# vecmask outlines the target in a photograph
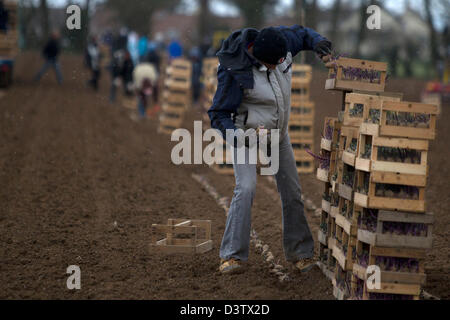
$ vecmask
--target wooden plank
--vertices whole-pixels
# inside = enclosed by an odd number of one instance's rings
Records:
[[[348,165],[349,165],[353,167],[355,166],[355,158],[356,158],[355,154],[347,151],[343,151],[342,156],[342,161]]]
[[[420,295],[421,287],[420,285],[414,284],[407,284],[385,283],[381,283],[381,289],[372,289],[366,288],[367,292],[372,293],[398,294],[409,295]]]
[[[394,111],[398,112],[419,113],[423,113],[433,115],[438,115],[438,107],[435,105],[416,102],[409,102],[405,101],[401,102],[389,101],[384,101],[382,107],[383,111]]]
[[[433,224],[435,220],[433,213],[413,213],[407,212],[391,211],[379,210],[378,215],[378,220],[381,221],[406,222],[404,223],[414,223]]]
[[[327,237],[325,233],[320,229],[318,231],[318,241],[323,244],[326,245],[327,245]]]
[[[330,213],[331,209],[331,204],[330,202],[323,199],[322,200],[322,210],[328,213]]]
[[[362,171],[369,172],[371,171],[371,160],[369,159],[365,159],[360,157],[356,157],[355,162],[355,169]]]
[[[329,170],[319,168],[318,167],[316,176],[320,181],[327,182],[329,181]]]
[[[428,170],[427,165],[415,164],[409,164],[396,162],[376,161],[370,161],[370,171],[374,171],[387,172],[404,174],[419,175],[424,176],[425,180]]]
[[[395,257],[402,258],[406,258],[425,259],[427,251],[428,250],[422,249],[400,248],[377,247],[371,247],[371,255],[376,256]]]
[[[414,200],[398,199],[382,197],[370,197],[367,204],[366,208],[374,208],[381,209],[396,210],[396,209],[404,211],[419,212],[425,212],[425,200]],[[359,204],[356,200],[355,196],[355,203]]]
[[[324,138],[322,138],[321,141],[321,146],[320,144],[321,149],[328,150],[326,151],[331,151],[332,141]]]
[[[155,232],[167,233],[178,234],[194,234],[198,231],[196,226],[172,226],[156,224],[152,224],[152,230]]]
[[[421,151],[425,151],[429,149],[429,141],[425,140],[411,139],[404,138],[384,137],[380,136],[378,137],[374,136],[372,142],[373,146],[381,146],[385,147],[398,148],[413,149]]]
[[[353,201],[353,191],[352,187],[350,187],[344,184],[340,184],[339,183],[338,192],[341,197],[347,199],[345,200]]]
[[[400,174],[391,172],[372,171],[370,177],[370,181],[374,183],[384,183],[389,184],[404,185],[422,187],[426,187],[426,176],[422,175]]]
[[[362,134],[373,136],[378,136],[379,134],[379,124],[367,123],[362,122],[359,128],[359,132]]]

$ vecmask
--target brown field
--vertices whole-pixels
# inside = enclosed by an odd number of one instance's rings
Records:
[[[170,161],[171,137],[157,134],[157,120],[137,122],[130,119],[130,110],[108,103],[109,75],[104,71],[101,91],[96,94],[85,88],[87,76],[79,56],[65,56],[63,60],[65,83],[59,88],[51,72],[37,85],[30,80],[39,67],[37,55],[23,54],[18,60],[15,84],[0,100],[0,299],[333,299],[331,283],[316,268],[306,275],[300,275],[289,269],[290,281],[281,285],[263,262],[263,258],[252,247],[246,273],[224,277],[217,272],[219,260],[218,253],[225,222],[225,212],[192,177],[192,173],[203,174],[223,196],[232,197],[234,178],[218,175],[206,166],[175,166]],[[432,143],[427,194],[428,209],[436,214],[435,240],[426,265],[428,278],[425,290],[442,298],[449,298],[449,219],[447,207],[450,203],[448,159],[450,152],[445,140],[450,134],[450,116],[446,107],[439,120],[437,140]],[[167,218],[211,219],[213,223],[214,250],[199,256],[178,254],[172,255],[149,252],[151,223],[164,223]],[[274,185],[265,179],[260,179],[253,210],[253,226],[262,240],[268,244],[279,263],[286,266],[281,245],[281,209]],[[318,147],[324,116],[337,116],[342,94],[326,92],[324,88],[324,74],[316,73],[313,80],[312,99],[316,104],[316,150]],[[404,92],[404,98],[418,101],[423,82],[392,79],[387,90]],[[318,205],[323,189],[313,175],[301,175],[303,193]],[[66,268],[70,265],[80,265],[82,290],[71,291],[66,288]],[[192,129],[194,119],[201,119],[200,107],[194,107],[184,125]],[[307,211],[308,219],[315,235],[319,220],[312,211]]]

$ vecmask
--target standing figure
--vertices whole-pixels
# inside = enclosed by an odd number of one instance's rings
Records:
[[[94,90],[98,91],[98,82],[101,74],[100,65],[101,55],[97,40],[95,36],[92,36],[89,41],[87,46],[85,55],[86,63],[91,72],[92,76],[88,83]]]
[[[40,81],[41,77],[45,74],[50,67],[54,69],[57,78],[58,84],[62,84],[63,79],[58,61],[58,57],[60,53],[60,47],[59,43],[60,35],[58,31],[54,31],[51,36],[49,40],[46,44],[43,50],[43,56],[45,60],[44,64],[42,68],[36,75],[34,79],[36,81]]]
[[[145,118],[148,104],[150,96],[153,95],[154,89],[158,84],[158,74],[153,64],[147,63],[142,63],[137,65],[133,72],[133,76],[134,88],[137,95],[138,101],[138,112],[141,118]]]
[[[268,130],[279,130],[279,141],[271,141],[278,149],[278,171],[274,172],[278,190],[282,203],[283,243],[285,258],[301,271],[307,271],[315,264],[314,253],[314,241],[304,213],[304,206],[301,196],[301,189],[293,151],[288,131],[293,57],[303,50],[313,50],[325,62],[329,60],[331,52],[331,42],[311,29],[295,25],[291,27],[271,27],[260,30],[249,28],[236,31],[224,42],[218,54],[220,65],[218,69],[218,85],[212,106],[208,112],[211,122],[211,127],[219,130],[226,140],[227,132],[234,133],[238,129],[246,130],[251,129],[256,130],[262,127]],[[227,219],[225,231],[220,250],[221,261],[219,270],[224,274],[241,270],[242,262],[248,260],[251,225],[251,210],[256,187],[257,173],[257,165],[246,161],[237,164],[236,157],[233,165],[236,184]],[[244,150],[248,159],[249,155],[247,144],[237,151]],[[228,141],[233,146],[234,142],[231,137]]]

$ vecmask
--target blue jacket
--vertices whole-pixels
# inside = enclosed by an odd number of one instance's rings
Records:
[[[242,101],[244,89],[253,89],[254,82],[252,68],[260,64],[247,52],[247,47],[256,37],[259,31],[255,29],[249,28],[236,31],[226,40],[225,40],[221,49],[218,53],[220,64],[218,70],[218,84],[216,93],[214,97],[212,105],[208,112],[211,122],[211,127],[220,130],[225,138],[227,129],[236,129],[233,118],[236,116],[236,112]],[[287,40],[288,44],[288,51],[295,57],[300,51],[307,50],[313,50],[319,42],[327,39],[323,37],[313,30],[297,25],[290,27],[281,26],[277,28],[283,33]]]

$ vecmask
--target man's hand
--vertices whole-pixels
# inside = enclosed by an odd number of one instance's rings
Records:
[[[314,49],[314,53],[315,51],[316,53],[324,63],[330,61],[331,57],[332,44],[331,42],[327,40],[323,40],[318,43]]]

